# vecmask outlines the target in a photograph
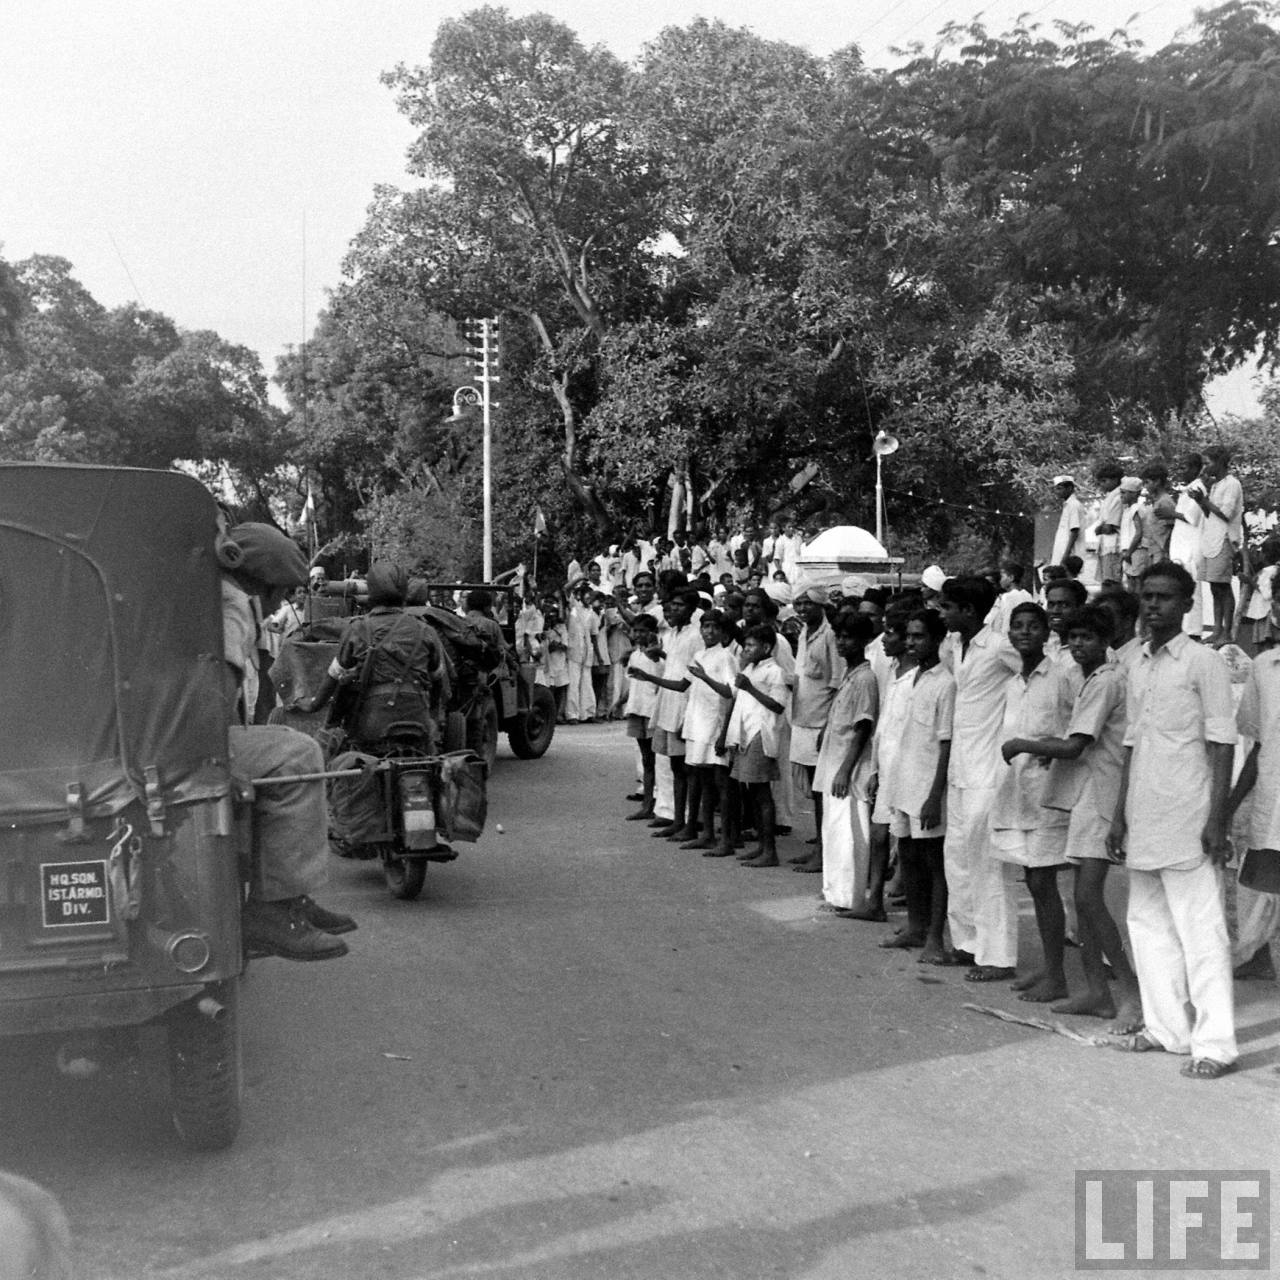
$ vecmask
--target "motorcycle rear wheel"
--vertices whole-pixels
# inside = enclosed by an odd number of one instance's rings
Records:
[[[395,855],[391,850],[382,853],[384,877],[388,890],[395,899],[410,901],[416,899],[424,888],[427,866],[425,858],[408,858]]]

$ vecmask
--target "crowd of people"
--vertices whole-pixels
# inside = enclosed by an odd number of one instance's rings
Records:
[[[1280,603],[1267,592],[1253,660],[1235,645],[1234,576],[1256,596],[1272,575],[1240,572],[1242,495],[1221,451],[1187,461],[1176,496],[1163,463],[1152,461],[1137,478],[1101,465],[1094,573],[1082,574],[1083,513],[1069,475],[1055,482],[1065,505],[1052,564],[1030,568],[1011,561],[952,576],[934,564],[907,588],[857,576],[822,581],[805,575],[796,528],[631,543],[570,567],[565,618],[554,595],[522,607],[516,635],[569,722],[621,717],[638,750],[634,821],[649,823],[653,837],[752,869],[787,867],[821,877],[820,907],[850,921],[890,923],[889,907],[906,907],[879,945],[918,951],[921,964],[964,966],[968,983],[1010,983],[1022,999],[1061,1014],[1101,1018],[1118,1047],[1187,1055],[1186,1076],[1216,1079],[1236,1063],[1232,977],[1272,976],[1269,943],[1280,925],[1280,785],[1273,765],[1280,750]],[[1024,883],[1035,913],[1037,955],[1019,954],[1018,897]],[[1234,895],[1234,943],[1228,927],[1224,872],[1233,858],[1232,827],[1243,858]],[[1214,628],[1202,639],[1195,610],[1202,580],[1213,591]],[[1106,887],[1122,867],[1128,901],[1122,922],[1112,914]],[[1072,991],[1064,958],[1069,941],[1080,946],[1084,984]],[[801,814],[813,812],[812,842],[790,853],[781,842],[801,835]]]

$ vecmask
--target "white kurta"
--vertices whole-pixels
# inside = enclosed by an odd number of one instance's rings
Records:
[[[1179,634],[1153,654],[1148,643],[1129,673],[1127,745],[1132,747],[1127,801],[1129,890],[1127,921],[1147,1029],[1167,1051],[1230,1063],[1236,1056],[1230,945],[1222,902],[1221,875],[1202,850],[1201,835],[1208,815],[1211,775],[1207,744],[1236,742],[1234,707],[1226,664],[1219,654]]]

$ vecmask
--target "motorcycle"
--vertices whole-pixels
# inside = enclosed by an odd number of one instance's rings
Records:
[[[381,861],[387,890],[397,899],[414,900],[423,890],[428,863],[454,861],[459,854],[447,841],[476,841],[482,835],[487,810],[486,769],[479,756],[465,748],[461,716],[449,716],[444,731],[446,752],[436,752],[437,729],[417,698],[410,696],[399,713],[391,693],[389,713],[371,718],[378,728],[370,732],[370,718],[360,714],[358,692],[347,688],[323,713],[298,711],[298,703],[307,704],[339,646],[331,629],[299,632],[285,641],[272,673],[283,703],[272,718],[313,734],[325,750],[332,848],[342,857]]]

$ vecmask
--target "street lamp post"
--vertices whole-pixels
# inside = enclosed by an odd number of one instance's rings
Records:
[[[486,583],[493,578],[492,545],[491,414],[497,403],[492,399],[491,388],[499,379],[496,370],[498,366],[498,320],[488,318],[468,323],[468,336],[479,340],[479,354],[473,358],[478,367],[476,378],[481,387],[462,386],[455,389],[451,422],[465,418],[467,409],[481,408],[482,414],[482,478],[483,578]]]
[[[884,547],[884,497],[882,479],[882,458],[896,452],[899,447],[898,439],[880,428],[875,437],[873,443],[873,452],[876,464],[875,509],[876,528],[875,533],[877,542]]]

